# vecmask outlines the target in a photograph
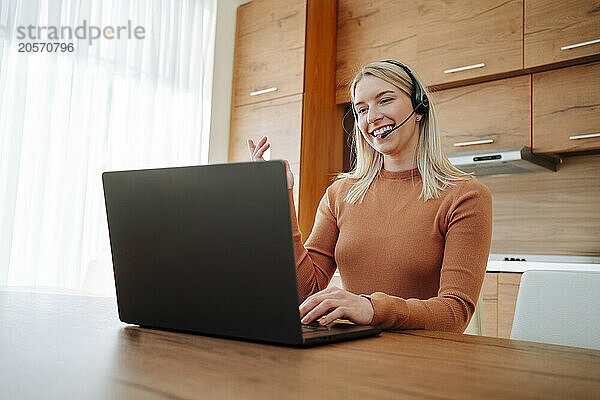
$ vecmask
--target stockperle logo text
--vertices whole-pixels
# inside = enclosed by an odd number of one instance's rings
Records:
[[[87,20],[83,20],[82,24],[75,27],[67,26],[39,26],[35,25],[21,26],[17,26],[17,39],[22,40],[28,39],[31,40],[58,40],[87,39],[90,45],[96,40],[102,38],[109,40],[125,38],[130,39],[145,39],[145,28],[141,26],[135,26],[134,28],[130,19],[126,25],[116,26],[104,26],[102,27],[88,24]]]

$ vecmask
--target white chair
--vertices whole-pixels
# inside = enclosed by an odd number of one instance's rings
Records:
[[[600,272],[546,271],[526,271],[522,276],[518,295],[510,339],[514,339],[595,349],[600,350],[600,303],[598,299],[598,293],[600,289]]]

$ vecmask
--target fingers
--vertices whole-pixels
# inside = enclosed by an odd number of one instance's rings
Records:
[[[331,292],[332,286],[331,288],[327,288],[316,293],[306,298],[304,302],[299,306],[300,316],[302,319],[306,313],[311,310],[323,300],[327,297],[327,293]]]
[[[257,144],[257,145],[255,146],[260,147],[266,143],[267,139],[266,135],[265,137],[264,135]]]
[[[249,154],[251,159],[253,158],[253,154],[255,147],[256,147],[251,139],[248,139],[247,142]]]
[[[267,137],[263,136],[257,144],[255,145],[253,141],[250,139],[247,140],[248,149],[250,157],[252,161],[262,160],[264,161],[263,157],[264,152],[271,146],[267,141]]]
[[[338,307],[340,304],[340,300],[344,298],[345,291],[337,287],[333,286],[316,293],[308,297],[299,307],[301,322],[305,324],[309,323],[334,308]]]
[[[328,314],[319,319],[319,323],[322,325],[327,325],[333,322],[337,319],[340,319],[347,316],[345,311],[347,311],[345,307],[339,307],[334,310]]]
[[[340,300],[338,299],[326,299],[322,301],[315,307],[304,316],[301,321],[303,324],[307,324],[328,313],[333,310],[337,309],[341,305],[339,304]]]
[[[304,301],[300,306],[301,323],[307,324],[319,318],[320,325],[327,325],[340,318],[344,318],[358,324],[370,324],[374,316],[374,310],[371,301],[367,298],[357,295],[336,287],[330,287],[311,296]]]
[[[255,158],[258,159],[263,160],[263,155],[266,150],[270,147],[270,143],[266,143],[256,150],[255,151]]]

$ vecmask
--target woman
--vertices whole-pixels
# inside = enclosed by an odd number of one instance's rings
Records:
[[[358,324],[369,324],[388,329],[425,329],[463,332],[473,314],[484,277],[491,239],[491,196],[488,189],[472,177],[453,167],[442,152],[434,105],[428,101],[427,92],[407,66],[394,61],[383,61],[369,64],[363,67],[351,83],[350,92],[355,121],[353,149],[356,155],[356,162],[351,172],[338,175],[338,180],[328,187],[319,205],[313,229],[306,243],[302,244],[290,191],[290,207],[292,214],[299,294],[303,301],[299,308],[303,324],[317,320],[325,326],[338,318],[348,319]],[[253,160],[261,160],[269,144],[265,136],[256,145],[248,139],[249,150]],[[340,273],[344,289],[327,286],[337,267]],[[293,178],[288,166],[288,188],[293,187]]]

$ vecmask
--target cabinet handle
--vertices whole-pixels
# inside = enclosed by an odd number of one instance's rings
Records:
[[[588,134],[582,135],[570,136],[569,139],[572,140],[582,139],[589,138],[600,137],[600,133],[596,133],[592,134]]]
[[[579,47],[597,43],[600,43],[600,39],[595,40],[589,41],[561,47],[561,50],[566,50]]]
[[[254,96],[263,94],[275,91],[277,90],[277,87],[273,87],[271,88],[265,89],[252,92],[250,92],[250,96]]]
[[[480,64],[476,64],[450,69],[444,70],[444,73],[447,74],[461,71],[478,68],[484,67],[486,65],[483,63],[478,63]]]
[[[472,141],[468,142],[464,142],[454,143],[453,146],[457,147],[473,145],[485,144],[489,144],[494,142],[494,140],[492,139],[485,139],[487,140]]]

